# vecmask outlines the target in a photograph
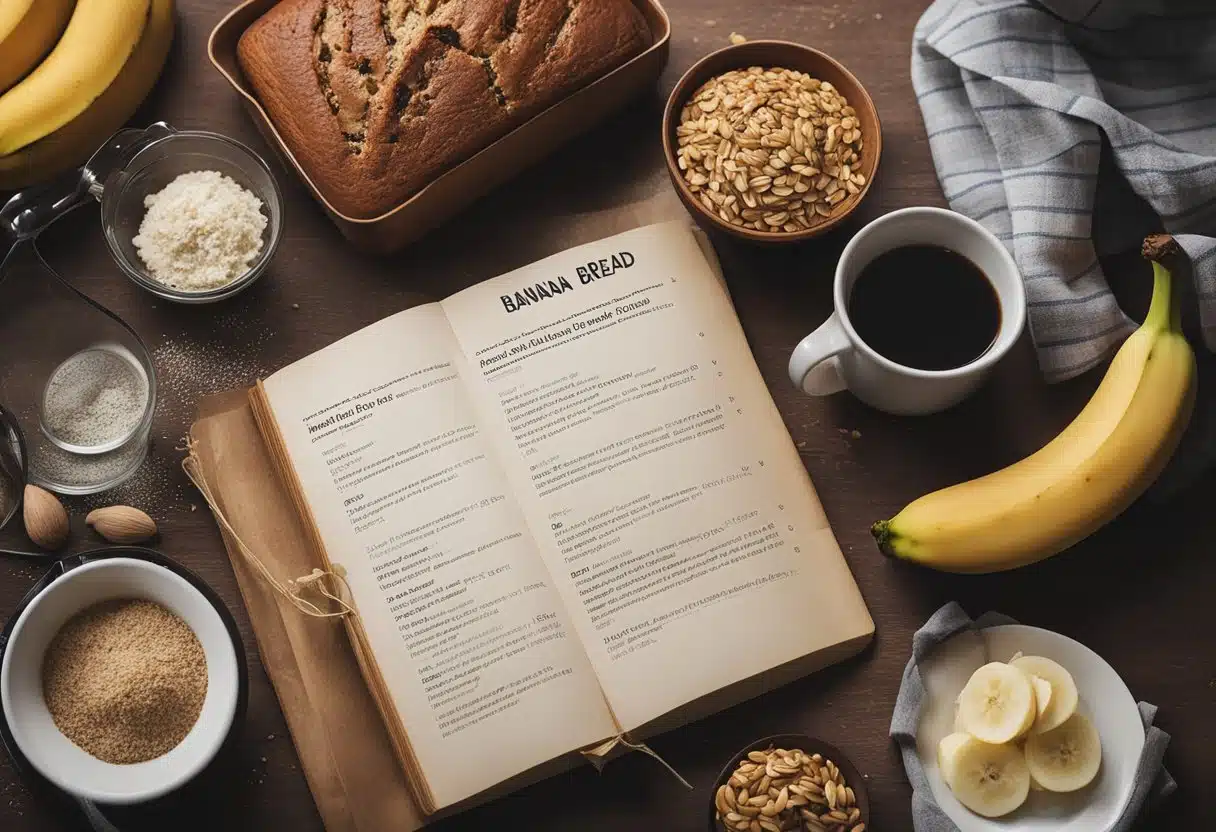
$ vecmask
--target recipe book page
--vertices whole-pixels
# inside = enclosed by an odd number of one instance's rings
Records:
[[[453,296],[441,303],[466,359],[465,373],[485,437],[498,455],[619,725],[629,731],[728,685],[827,648],[868,639],[874,627],[799,457],[764,384],[724,287],[687,223],[675,222],[641,228],[557,255]]]
[[[435,808],[448,806],[544,762],[619,733],[592,670],[493,449],[479,426],[460,371],[459,349],[441,308],[433,303],[394,315],[286,368],[265,381],[263,388],[329,562],[343,566],[360,622],[390,699],[414,759],[424,776]]]

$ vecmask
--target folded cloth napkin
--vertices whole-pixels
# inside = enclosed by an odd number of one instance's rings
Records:
[[[1007,244],[1021,269],[1028,295],[1029,321],[1041,368],[1049,381],[1069,379],[1100,363],[1135,326],[1111,295],[1096,254],[1132,249],[1159,224],[1176,236],[1193,263],[1195,293],[1207,345],[1216,350],[1216,67],[1216,10],[1209,0],[1171,0],[1168,11],[1136,16],[1119,29],[1098,30],[1067,22],[1031,0],[936,0],[919,21],[914,34],[911,71],[941,185],[952,208],[983,223]]]
[[[990,612],[973,621],[957,603],[951,602],[942,607],[914,634],[912,655],[905,669],[891,724],[890,735],[899,746],[907,775],[913,789],[912,806],[914,832],[960,832],[936,802],[916,749],[916,734],[926,691],[920,675],[919,664],[936,646],[964,630],[1019,623],[1009,617]],[[1156,706],[1141,702],[1139,708],[1146,732],[1146,742],[1138,763],[1133,794],[1123,814],[1109,830],[1096,830],[1092,832],[1129,832],[1143,808],[1154,804],[1175,790],[1177,784],[1163,766],[1163,758],[1170,736],[1152,724],[1156,713]]]

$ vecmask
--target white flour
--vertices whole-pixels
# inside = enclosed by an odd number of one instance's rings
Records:
[[[220,288],[242,277],[255,261],[263,247],[263,234],[268,222],[259,199],[232,179],[215,171],[197,171],[180,175],[160,191],[145,197],[146,212],[138,233],[132,241],[151,276],[160,283],[179,291],[198,292]]]

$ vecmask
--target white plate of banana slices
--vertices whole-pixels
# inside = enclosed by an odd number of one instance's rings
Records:
[[[1103,659],[1082,644],[1051,631],[1019,624],[963,632],[938,647],[919,667],[927,694],[918,725],[918,753],[938,804],[962,832],[1104,832],[1114,825],[1130,798],[1146,734],[1135,701],[1120,677]]]

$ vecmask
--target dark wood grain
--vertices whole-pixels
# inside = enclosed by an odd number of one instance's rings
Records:
[[[354,254],[297,183],[282,175],[287,204],[285,239],[271,271],[254,290],[220,307],[181,307],[155,301],[122,277],[106,252],[95,210],[81,211],[51,231],[43,247],[60,271],[133,325],[157,354],[163,390],[148,468],[118,497],[142,500],[162,524],[162,550],[193,568],[218,590],[238,617],[250,659],[252,687],[245,737],[233,758],[174,802],[124,816],[126,829],[318,830],[320,824],[274,696],[264,675],[216,528],[177,468],[177,445],[199,395],[254,379],[417,300],[438,298],[545,254],[534,241],[572,214],[624,204],[668,188],[658,139],[662,98],[692,61],[727,42],[729,32],[802,41],[839,58],[868,86],[883,120],[886,147],[878,182],[851,227],[793,250],[757,251],[722,242],[728,280],[756,356],[820,495],[877,624],[876,644],[857,659],[655,740],[654,747],[698,788],[686,792],[640,754],[613,763],[602,776],[584,768],[450,821],[443,829],[703,830],[707,787],[734,751],[759,736],[791,732],[814,734],[842,747],[867,777],[874,809],[873,830],[910,830],[910,790],[886,730],[914,631],[943,601],[959,600],[973,615],[992,608],[1077,638],[1109,660],[1138,697],[1161,706],[1158,723],[1174,736],[1166,762],[1181,784],[1180,792],[1143,829],[1216,829],[1216,801],[1203,790],[1216,779],[1216,558],[1212,476],[1166,506],[1140,505],[1065,556],[1012,574],[975,578],[952,577],[901,567],[878,556],[867,527],[923,492],[1010,462],[1041,445],[1074,415],[1098,381],[1095,375],[1052,388],[1040,381],[1028,343],[1023,343],[983,392],[952,412],[929,418],[900,420],[870,411],[847,396],[813,400],[792,391],[784,373],[790,348],[830,313],[830,276],[839,251],[857,224],[895,207],[943,203],[907,72],[912,28],[924,4],[892,0],[860,0],[823,5],[794,1],[667,0],[675,28],[670,65],[656,94],[473,208],[397,258],[380,260]],[[136,121],[164,118],[179,127],[215,130],[268,150],[205,55],[206,38],[231,0],[180,0],[180,33],[164,78]],[[0,830],[43,832],[79,828],[75,817],[30,792],[3,760],[0,764]],[[41,571],[34,565],[0,562],[0,614],[7,615]],[[78,510],[74,522],[76,548],[91,544]],[[0,544],[22,544],[19,531],[0,531]]]

